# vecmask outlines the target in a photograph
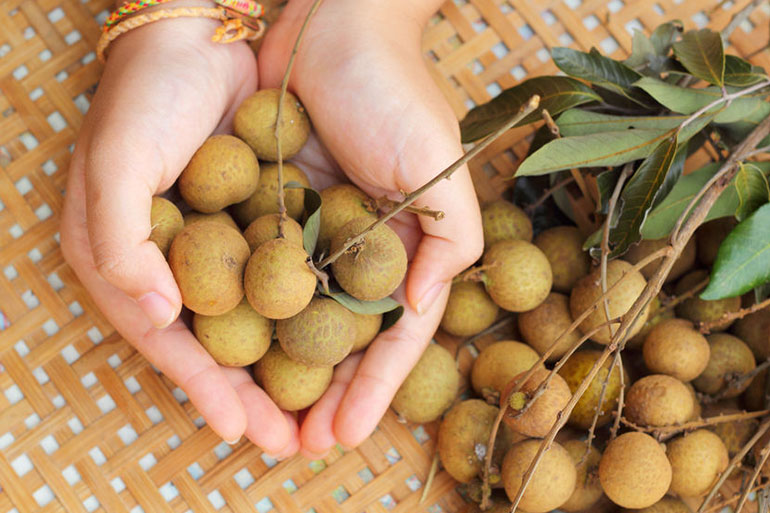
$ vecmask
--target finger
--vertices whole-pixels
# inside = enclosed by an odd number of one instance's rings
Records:
[[[349,385],[364,354],[356,354],[347,358],[336,367],[332,382],[327,390],[323,395],[312,407],[305,418],[300,431],[301,452],[307,459],[319,459],[332,449],[337,442],[333,427],[335,415]]]
[[[449,291],[449,286],[445,286],[431,307],[422,315],[418,315],[416,311],[406,307],[403,317],[395,325],[379,335],[367,350],[346,391],[334,420],[334,433],[337,440],[345,447],[355,447],[370,435],[386,411],[399,387],[422,354],[425,348],[430,341],[440,321]]]
[[[188,397],[211,427],[219,436],[228,441],[238,440],[246,428],[246,415],[240,400],[220,369],[180,320],[164,330],[158,330],[145,318],[136,302],[108,282],[97,273],[90,252],[90,245],[85,223],[85,201],[82,153],[75,151],[68,179],[67,198],[62,212],[61,245],[66,259],[107,319],[124,337],[156,367],[184,390]]]

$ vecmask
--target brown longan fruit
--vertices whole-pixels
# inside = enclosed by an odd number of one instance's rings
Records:
[[[722,242],[737,224],[737,221],[732,217],[726,217],[713,220],[705,223],[698,228],[695,235],[697,240],[698,258],[703,265],[710,267],[715,262],[718,250]]]
[[[151,228],[151,232],[148,239],[156,244],[166,259],[174,237],[184,228],[184,221],[182,215],[177,207],[171,201],[155,195],[152,199],[150,218]]]
[[[391,405],[398,414],[409,421],[419,423],[431,422],[439,418],[451,405],[457,394],[460,377],[454,358],[448,350],[437,344],[429,344],[420,359],[399,388],[394,397]]]
[[[527,215],[521,208],[506,200],[501,199],[486,204],[482,209],[482,223],[485,248],[489,248],[501,240],[524,240],[528,242],[532,241],[533,231],[532,223]]]
[[[356,336],[353,345],[351,349],[351,353],[363,350],[376,338],[382,326],[383,318],[383,314],[363,314],[351,312],[353,314],[356,328]]]
[[[535,237],[534,244],[545,254],[551,266],[553,275],[553,289],[566,294],[570,292],[576,282],[590,272],[591,259],[587,251],[583,250],[582,246],[585,238],[575,226],[559,226],[545,230]]]
[[[666,496],[654,504],[648,507],[640,509],[623,509],[621,513],[693,513],[689,506],[680,500],[675,498]]]
[[[729,461],[728,451],[720,438],[711,431],[704,429],[699,429],[668,442],[667,447],[667,454],[672,470],[671,491],[682,497],[694,497],[706,494],[711,488],[728,465]]]
[[[698,391],[711,395],[722,393],[724,398],[737,397],[750,385],[751,380],[747,380],[739,386],[735,386],[724,392],[724,390],[728,383],[728,378],[748,373],[756,367],[756,363],[753,354],[747,345],[737,337],[722,333],[716,333],[707,337],[710,347],[710,356],[709,361],[705,369],[692,383]]]
[[[693,268],[696,260],[696,244],[694,238],[691,238],[684,247],[680,255],[674,263],[665,279],[666,283],[674,281]],[[653,240],[649,239],[642,240],[631,246],[625,254],[623,258],[630,263],[635,264],[664,247],[669,245],[668,238],[662,238]],[[662,258],[649,263],[640,270],[644,277],[649,280],[661,264]]]
[[[269,240],[274,239],[279,237],[279,228],[280,214],[267,214],[256,219],[246,228],[243,234],[252,252],[263,243]],[[303,247],[303,231],[301,226],[295,220],[290,217],[286,217],[283,224],[283,230],[284,238],[291,242]]]
[[[740,296],[715,300],[704,300],[696,295],[688,298],[676,305],[676,312],[677,316],[691,321],[696,324],[717,321],[721,319],[725,313],[736,311],[741,308],[741,300]],[[677,296],[681,295],[690,290],[709,276],[706,270],[696,270],[685,275],[676,285],[674,292]],[[712,332],[726,330],[734,321],[729,319],[710,328]]]
[[[332,239],[343,226],[354,219],[362,217],[369,218],[370,224],[377,220],[377,213],[372,199],[364,192],[353,184],[337,184],[326,188],[320,192],[322,203],[320,222],[317,246],[320,250],[328,252]]]
[[[233,206],[232,211],[233,215],[242,227],[246,227],[257,218],[267,214],[279,213],[278,194],[278,164],[264,164],[261,169],[257,189],[243,201]],[[283,166],[284,200],[287,215],[297,221],[303,217],[305,192],[303,188],[286,188],[286,183],[295,182],[304,187],[310,187],[310,183],[304,172],[299,167],[287,161]]]
[[[733,328],[734,334],[746,343],[751,349],[758,361],[763,361],[770,357],[770,306],[746,316],[747,317],[737,320]]]
[[[607,424],[612,418],[612,413],[616,408],[621,388],[621,380],[620,369],[612,366],[612,358],[607,358],[604,363],[576,404],[570,415],[568,422],[571,426],[582,429],[588,429],[591,425],[597,409],[600,408],[601,413],[598,418],[597,428]],[[558,372],[565,379],[573,395],[602,353],[594,350],[582,350],[576,352],[569,358]],[[611,366],[612,371],[601,406],[599,406],[599,400],[603,386],[609,372]],[[623,382],[628,382],[627,376]]]
[[[692,415],[694,406],[692,395],[683,382],[673,377],[661,374],[653,374],[637,380],[630,388],[625,399],[625,414],[629,421],[642,426],[665,426],[681,424],[689,420]]]
[[[183,216],[185,226],[199,222],[207,221],[210,222],[219,222],[239,231],[240,233],[240,228],[229,214],[225,211],[219,211],[212,213],[204,213],[192,211]]]
[[[530,347],[520,342],[514,341],[501,341],[490,345],[482,350],[473,365],[471,372],[471,383],[474,390],[479,396],[485,397],[497,394],[501,394],[510,381],[519,374],[530,369],[539,360],[539,355]]]
[[[536,391],[551,373],[551,371],[541,368],[536,370],[517,392],[510,394],[512,390],[524,376],[526,372],[521,373],[512,379],[500,396],[500,408],[507,408],[503,420],[513,431],[529,437],[545,437],[559,417],[559,412],[563,410],[572,396],[570,388],[561,376],[554,374],[544,391],[523,413],[520,412],[533,398]]]
[[[601,454],[592,444],[586,453],[586,441],[574,439],[567,441],[562,444],[575,463],[577,474],[576,486],[574,492],[567,501],[558,508],[563,511],[569,513],[575,513],[588,510],[600,500],[604,494],[599,481],[598,470]]]
[[[480,282],[461,280],[452,283],[448,301],[440,325],[443,330],[452,335],[459,337],[466,337],[475,335],[492,325],[498,316],[499,309]]]
[[[273,344],[267,352],[254,366],[254,372],[257,383],[262,387],[279,408],[289,411],[297,411],[308,407],[317,401],[329,387],[334,371],[333,367],[310,367],[293,360],[286,355],[278,344]]]
[[[643,348],[643,355],[646,366],[651,372],[670,375],[682,381],[690,381],[700,375],[708,364],[710,353],[709,344],[705,337],[695,330],[691,322],[681,319],[672,319],[661,322],[651,329],[645,340]]]
[[[488,249],[483,256],[483,264],[485,268],[485,283],[487,290],[495,303],[502,308],[514,312],[522,312],[533,309],[545,300],[551,288],[552,280],[552,274],[550,264],[544,254],[535,246],[527,241],[519,240],[501,240]]]
[[[663,321],[669,319],[673,319],[675,315],[673,308],[665,308],[661,303],[661,293],[650,301],[648,318],[639,331],[634,336],[629,338],[626,344],[626,349],[641,349],[645,339],[654,326]]]
[[[561,340],[546,361],[554,361],[559,359],[575,344],[581,339],[578,330],[567,331],[573,321],[569,308],[569,297],[556,292],[551,292],[541,304],[532,310],[520,313],[518,317],[518,328],[525,341],[541,355],[545,353],[561,335]]]

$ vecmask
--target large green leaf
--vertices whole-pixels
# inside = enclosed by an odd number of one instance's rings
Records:
[[[752,85],[758,83],[763,80],[768,80],[768,76],[762,67],[752,65],[751,63],[739,57],[731,55],[726,55],[725,65],[724,82],[727,85],[743,87]]]
[[[662,140],[671,135],[671,130],[655,130],[634,129],[618,131],[605,132],[580,136],[560,138],[550,142],[524,160],[516,172],[516,176],[537,175],[545,174],[564,169],[605,166],[614,166],[647,157]]]
[[[644,239],[658,239],[668,236],[675,225],[677,220],[687,206],[699,191],[713,176],[719,169],[722,163],[714,163],[703,167],[687,175],[681,177],[666,198],[650,212],[642,228],[642,235]],[[707,214],[705,221],[728,216],[734,216],[739,210],[741,203],[734,178],[716,201]],[[766,177],[770,172],[770,162],[752,162],[751,165],[756,166]],[[760,188],[748,191],[751,197],[765,197],[766,191]],[[743,203],[754,200],[743,199]]]
[[[734,185],[738,201],[738,205],[735,216],[740,222],[750,215],[762,205],[770,200],[770,187],[768,184],[768,179],[758,167],[751,163],[741,163],[734,180]]]
[[[766,204],[757,210],[750,216],[735,227],[720,245],[707,288],[703,292],[700,297],[707,300],[716,300],[740,295],[758,286],[770,282],[770,204]]]
[[[725,131],[727,135],[731,138],[733,142],[737,144],[747,137],[770,113],[770,103],[763,101],[757,107],[757,109],[747,114],[737,121],[720,125],[720,128]],[[770,144],[770,136],[766,136],[757,146],[762,147]]]
[[[609,242],[612,249],[610,254],[611,258],[625,253],[629,246],[641,239],[640,229],[657,195],[664,195],[669,191],[661,190],[671,167],[677,150],[677,137],[673,136],[664,140],[642,163],[633,175],[621,193],[622,211],[616,225],[610,231]]]
[[[720,86],[724,85],[725,59],[722,37],[719,33],[709,29],[687,31],[683,36],[681,40],[673,44],[674,52],[677,58],[692,75],[715,85]]]
[[[689,116],[684,114],[667,116],[619,116],[588,111],[580,109],[570,109],[562,114],[556,121],[562,135],[566,137],[597,133],[633,129],[672,130],[683,123]],[[687,125],[679,135],[680,143],[689,139],[696,133],[703,129],[715,116],[711,114],[704,114],[695,121]]]
[[[638,71],[649,66],[652,59],[658,57],[655,48],[648,37],[640,29],[634,29],[632,39],[632,49],[631,54],[623,63],[627,66]]]
[[[517,126],[528,124],[542,119],[541,110],[546,108],[553,117],[567,109],[593,101],[600,101],[600,97],[588,87],[579,81],[566,77],[544,76],[530,79],[504,91],[487,103],[476,107],[470,111],[460,123],[463,142],[471,142],[487,136],[502,126],[525,105],[534,94],[540,95],[540,108],[519,122]]]
[[[683,23],[679,20],[672,20],[656,27],[650,37],[650,41],[655,49],[656,53],[660,56],[664,57],[668,56],[672,46],[679,37],[683,30]]]

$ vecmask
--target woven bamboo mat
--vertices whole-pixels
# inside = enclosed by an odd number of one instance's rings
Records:
[[[247,442],[231,448],[214,435],[178,388],[158,373],[119,336],[103,318],[64,261],[58,247],[58,222],[71,147],[101,72],[93,52],[100,22],[106,17],[111,0],[0,0],[0,391],[0,512],[116,511],[329,512],[459,512],[467,510],[446,473],[438,474],[424,503],[418,503],[432,459],[436,426],[407,426],[387,414],[372,437],[353,452],[335,451],[323,461],[310,462],[299,457],[276,464]],[[548,47],[567,44],[587,51],[593,45],[616,57],[629,52],[632,28],[648,30],[666,19],[679,18],[689,27],[708,25],[719,30],[749,1],[685,0],[457,0],[447,2],[426,31],[423,44],[430,70],[460,118],[470,107],[527,77],[556,71],[548,58]],[[471,165],[479,196],[485,200],[499,196],[527,147],[531,127],[512,131],[490,147]],[[769,6],[764,4],[731,35],[732,51],[770,69],[770,53],[761,50],[768,40]],[[441,343],[453,345],[456,341],[442,337]]]

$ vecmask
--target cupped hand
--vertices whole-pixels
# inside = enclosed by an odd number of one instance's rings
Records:
[[[297,57],[290,84],[310,114],[316,134],[295,159],[308,173],[314,186],[323,187],[336,182],[350,180],[373,197],[401,198],[401,191],[414,191],[462,155],[457,120],[424,66],[420,45],[424,24],[441,3],[435,0],[425,1],[325,0],[310,24]],[[407,306],[403,317],[395,326],[379,335],[363,355],[353,355],[338,366],[331,387],[309,411],[300,428],[301,452],[311,457],[323,454],[338,442],[347,447],[357,446],[373,431],[400,386],[434,334],[444,310],[452,278],[479,258],[483,247],[480,214],[469,173],[465,167],[424,194],[416,204],[445,212],[444,220],[401,213],[390,222],[405,243],[410,261],[406,282],[397,297]],[[279,87],[295,40],[313,0],[291,0],[275,25],[269,30],[258,56],[260,87]]]
[[[110,47],[105,71],[79,136],[69,172],[61,230],[61,244],[64,256],[114,328],[184,391],[214,431],[230,443],[244,435],[271,454],[289,456],[299,448],[296,420],[278,409],[245,370],[219,367],[178,317],[181,307],[181,296],[166,261],[156,245],[149,240],[151,199],[171,186],[196,150],[212,132],[228,130],[235,107],[257,87],[257,72],[253,52],[244,42],[221,46],[209,41],[217,23],[211,20],[183,18],[156,22],[122,35]]]

